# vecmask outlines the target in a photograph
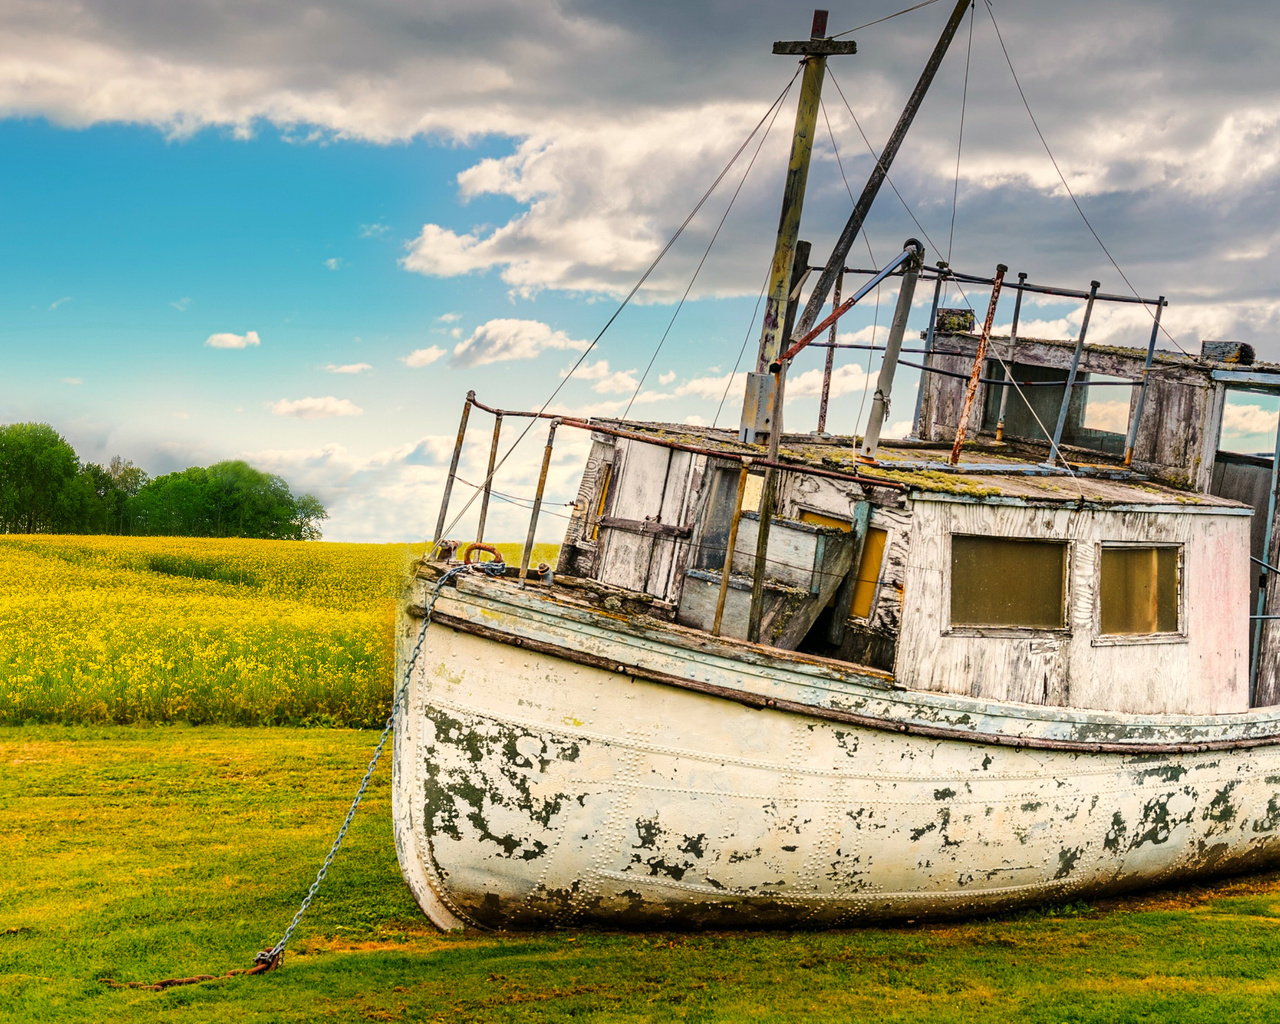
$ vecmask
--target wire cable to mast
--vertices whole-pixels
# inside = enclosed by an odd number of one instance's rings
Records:
[[[1014,387],[1050,443],[1052,457],[1055,448],[1052,437],[1014,376],[1011,370],[998,353],[992,350],[992,355],[1001,365]],[[884,168],[885,179],[908,215],[935,252],[940,252],[939,248],[909,206],[889,175],[887,168]],[[828,67],[827,76],[835,87],[873,159],[878,162],[878,157],[865,132],[861,126],[836,78]],[[969,302],[959,281],[955,282],[958,291],[965,302]],[[1077,476],[1064,459],[1064,466],[1072,476]]]
[[[485,482],[490,482],[497,472],[526,437],[541,416],[593,350],[683,233],[749,145],[752,139],[783,101],[802,69],[800,64],[791,78],[673,234],[654,258],[593,339],[570,368],[538,410],[539,416],[532,418],[487,475]],[[476,490],[444,529],[441,538],[453,530],[482,492]]]
[[[958,187],[960,174],[961,158],[967,100],[967,90],[970,71],[974,24],[976,13],[975,4],[970,4],[969,31],[959,124],[951,216],[946,260],[949,266],[952,260],[952,254],[958,199]]]
[[[622,419],[626,418],[666,341],[708,257],[770,133],[795,80],[794,76],[777,102],[771,118],[737,186],[734,191],[716,228],[648,363],[627,404]]]
[[[1113,267],[1136,298],[1141,299],[1140,295],[1111,253],[1090,221],[1067,181],[1032,111],[1011,59],[995,16],[991,0],[983,0],[989,15],[1001,49],[1020,97],[1036,133],[1064,188],[1085,225]],[[1167,338],[1185,355],[1192,356],[1162,323],[1157,322],[1158,330]],[[1155,321],[1156,315],[1146,303],[1139,303]]]
[[[889,15],[838,33],[828,38],[835,39],[872,26],[877,25],[902,15],[930,6],[939,0],[924,0],[922,2]]]
[[[874,352],[881,298],[881,286],[877,285],[871,338],[867,356],[867,367],[857,415],[855,419],[855,429],[861,422],[869,389],[871,369],[874,358]],[[820,100],[820,105],[842,180],[852,203],[856,206],[856,201],[849,184],[824,102]],[[878,266],[867,233],[864,229],[861,233],[868,251],[872,267]]]

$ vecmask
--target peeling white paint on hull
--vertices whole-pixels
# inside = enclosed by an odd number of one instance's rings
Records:
[[[791,711],[763,709],[480,637],[439,624],[432,627],[395,736],[394,817],[401,868],[427,914],[439,927],[534,927],[590,923],[621,927],[721,927],[834,926],[879,918],[957,916],[1113,892],[1185,877],[1280,864],[1280,747],[1155,753],[1095,753],[1025,748],[893,732]],[[635,654],[619,641],[618,661]],[[492,623],[502,616],[476,603]]]

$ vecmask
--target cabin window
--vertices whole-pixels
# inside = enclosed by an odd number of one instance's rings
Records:
[[[951,601],[950,620],[952,626],[984,626],[1059,629],[1064,627],[1066,564],[1067,543],[976,536],[953,535],[951,543]]]
[[[887,531],[874,527],[869,527],[863,544],[850,611],[851,617],[865,619],[871,615],[875,593],[879,578],[887,539]]]
[[[1179,548],[1173,547],[1103,546],[1101,553],[1100,580],[1100,632],[1107,635],[1127,635],[1178,632],[1178,577]]]

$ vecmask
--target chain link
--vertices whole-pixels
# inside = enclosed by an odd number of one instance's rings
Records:
[[[278,942],[272,947],[258,953],[253,962],[273,968],[278,966],[286,946],[311,904],[340,848],[376,768],[388,737],[391,732],[412,674],[424,643],[436,602],[445,583],[470,567],[460,566],[446,572],[438,581],[426,609],[422,624],[408,660],[404,674],[393,700],[393,705],[358,789],[335,839],[324,861],[293,919]]]

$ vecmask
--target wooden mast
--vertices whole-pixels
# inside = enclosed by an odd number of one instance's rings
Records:
[[[771,270],[756,368],[749,376],[740,425],[740,438],[756,444],[772,430],[774,401],[772,393],[774,375],[768,369],[782,351],[799,229],[827,55],[856,53],[856,43],[825,39],[828,11],[815,10],[809,40],[774,43],[774,54],[795,54],[803,57],[804,68],[777,236]]]

